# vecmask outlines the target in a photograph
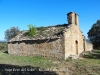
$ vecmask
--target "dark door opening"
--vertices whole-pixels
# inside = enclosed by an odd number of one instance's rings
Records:
[[[76,48],[76,53],[78,56],[78,41],[76,39],[75,44],[75,48],[76,46],[75,50]]]

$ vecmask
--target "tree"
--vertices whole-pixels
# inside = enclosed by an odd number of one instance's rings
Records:
[[[34,26],[31,24],[28,25],[29,30],[28,31],[28,35],[32,37],[32,36],[36,34],[36,30],[35,26]]]
[[[97,22],[93,24],[91,28],[87,34],[88,34],[88,37],[93,44],[94,48],[96,48],[96,49],[100,47],[100,20],[97,20]]]
[[[11,27],[11,28],[6,30],[5,33],[5,38],[7,41],[14,37],[20,33],[20,31],[18,27]]]

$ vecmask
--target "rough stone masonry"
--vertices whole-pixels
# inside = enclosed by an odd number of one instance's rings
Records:
[[[24,31],[16,36],[10,40],[8,42],[8,53],[13,55],[28,56],[39,56],[51,58],[53,58],[62,59],[67,60],[65,59],[71,56],[75,56],[79,57],[81,53],[87,51],[91,51],[92,49],[92,45],[91,43],[87,43],[85,37],[82,33],[79,27],[79,23],[78,16],[75,12],[70,12],[67,14],[68,24],[65,24],[54,26],[45,27],[45,31],[44,29],[40,34],[38,30],[35,36],[34,34],[34,36],[30,38],[23,36],[24,33],[28,31]]]

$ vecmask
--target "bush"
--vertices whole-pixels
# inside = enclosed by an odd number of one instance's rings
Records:
[[[0,50],[7,50],[7,43],[1,43],[0,41]]]
[[[67,58],[66,61],[67,62],[71,62],[73,60],[71,58]]]
[[[36,29],[42,31],[46,30],[46,27],[39,27]]]
[[[17,27],[11,27],[11,28],[6,30],[5,33],[5,38],[7,41],[11,39],[20,33],[20,29]]]
[[[28,24],[29,30],[28,31],[28,35],[32,37],[32,36],[36,34],[36,30],[35,25],[34,27],[31,23],[29,26]]]
[[[100,50],[93,50],[92,52],[96,53],[100,53]]]

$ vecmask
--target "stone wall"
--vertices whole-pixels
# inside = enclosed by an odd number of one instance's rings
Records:
[[[65,41],[64,39],[65,44],[64,48],[65,46],[65,59],[71,55],[75,55],[79,56],[80,54],[80,53],[84,52],[84,42],[82,33],[77,25],[73,24],[70,24],[70,26],[66,31],[64,34],[65,38],[64,36]],[[76,43],[77,43],[77,44],[76,45]]]
[[[71,12],[67,14],[69,26],[68,30],[67,28],[66,31],[64,33],[64,39],[65,47],[64,45],[65,49],[65,59],[69,57],[70,55],[79,56],[80,56],[81,53],[85,51],[89,51],[90,49],[90,52],[92,48],[91,44],[87,43],[84,36],[81,31],[79,27],[79,23],[78,16],[76,13],[72,12]]]
[[[9,50],[8,51],[9,54],[17,55],[24,56],[40,56],[53,58],[64,59],[64,46],[63,39],[61,38],[54,38],[56,39],[52,39],[48,40],[49,39],[41,40],[29,40],[19,41],[9,42],[8,47]]]
[[[93,46],[92,43],[86,41],[86,51],[90,51],[93,50]]]

